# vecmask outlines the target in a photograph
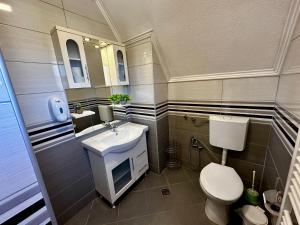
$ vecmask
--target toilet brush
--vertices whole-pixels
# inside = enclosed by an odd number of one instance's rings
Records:
[[[246,200],[251,204],[253,205],[257,205],[258,204],[258,200],[259,194],[254,188],[255,178],[256,171],[253,171],[252,174],[253,175],[252,178],[252,187],[247,189],[245,195]]]

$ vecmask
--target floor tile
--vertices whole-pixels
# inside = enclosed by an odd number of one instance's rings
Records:
[[[145,178],[142,178],[135,183],[137,184],[134,184],[132,191],[144,191],[145,189]]]
[[[94,202],[92,207],[90,215],[88,221],[87,225],[98,225],[113,222],[117,220],[118,218],[118,206],[114,209],[113,209],[101,199],[97,198]]]
[[[181,225],[178,220],[174,217],[174,214],[170,211],[166,211],[168,212],[165,212],[154,214],[149,215],[142,217],[132,219],[128,220],[121,221],[117,224],[120,225]]]
[[[156,174],[150,172],[150,174],[145,177],[144,181],[145,189],[153,188],[162,187],[167,185],[167,182],[164,176]]]
[[[200,175],[200,171],[193,170],[188,168],[183,168],[183,169],[185,173],[188,177],[188,178],[192,180],[197,179],[199,179]]]
[[[120,220],[122,219],[140,216],[146,215],[149,212],[148,207],[146,200],[146,196],[144,191],[140,191],[142,192],[132,192],[125,196],[124,200],[123,198],[119,205],[119,215],[118,219]]]
[[[156,189],[151,189],[146,191],[146,195],[147,201],[149,208],[149,212],[152,213],[156,213],[164,211],[169,210],[172,208],[173,202],[173,195],[171,192],[170,195],[162,195],[161,190],[161,188],[154,188]],[[168,188],[167,186],[166,188]]]
[[[174,209],[173,211],[181,225],[215,225],[206,217],[205,213],[204,204],[203,202],[201,203],[185,206],[180,206]]]
[[[140,180],[138,184],[122,198],[117,206],[117,208],[113,209],[101,199],[97,198],[75,215],[72,219],[68,221],[66,225],[211,225],[205,215],[204,209],[205,195],[200,187],[199,180],[196,172],[184,169],[174,171],[165,170],[163,175],[151,173],[144,178]],[[169,195],[162,195],[161,188],[167,188],[171,191]]]
[[[183,182],[188,181],[188,177],[182,168],[176,169],[170,169],[166,168],[162,173],[166,178],[169,184],[173,184]]]
[[[203,201],[203,197],[200,195],[199,190],[196,189],[195,185],[191,182],[186,182],[182,183],[176,184],[170,186],[171,196],[172,194],[173,205],[174,207],[184,205],[196,203]]]
[[[92,202],[91,202],[88,204],[83,208],[73,217],[64,224],[67,225],[85,225],[86,222],[90,213],[91,207],[91,205],[94,203]]]

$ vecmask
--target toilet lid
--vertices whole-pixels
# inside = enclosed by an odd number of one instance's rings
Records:
[[[230,167],[214,163],[210,163],[210,164],[203,168],[200,174],[200,183],[202,187],[206,192],[214,197],[224,201],[234,201],[238,199],[242,195],[243,191],[243,184],[241,179],[234,169]]]
[[[268,222],[268,220],[265,214],[260,210],[256,207],[251,205],[245,205],[244,207],[243,205],[242,211],[243,215],[247,220],[253,224],[260,225],[266,225]]]

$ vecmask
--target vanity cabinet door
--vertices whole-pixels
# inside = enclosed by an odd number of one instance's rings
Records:
[[[126,151],[128,152],[120,153],[111,153],[105,156],[105,161],[107,177],[108,182],[110,191],[111,201],[113,202],[118,198],[134,183],[135,179],[135,172],[134,174],[135,167],[132,154],[132,151]]]
[[[83,42],[82,37],[77,35],[72,34],[60,31],[57,31],[58,38],[60,46],[63,61],[65,70],[65,75],[67,86],[66,88],[82,88],[91,87],[86,60]]]

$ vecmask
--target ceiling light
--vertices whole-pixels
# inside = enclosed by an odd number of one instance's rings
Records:
[[[9,5],[4,3],[0,3],[0,10],[7,11],[8,12],[12,12],[12,7]]]
[[[97,45],[93,46],[97,49],[99,48],[99,45]]]
[[[108,44],[105,42],[101,42],[100,45],[102,47],[104,47]]]
[[[86,37],[83,39],[88,42],[90,41],[90,38]]]

